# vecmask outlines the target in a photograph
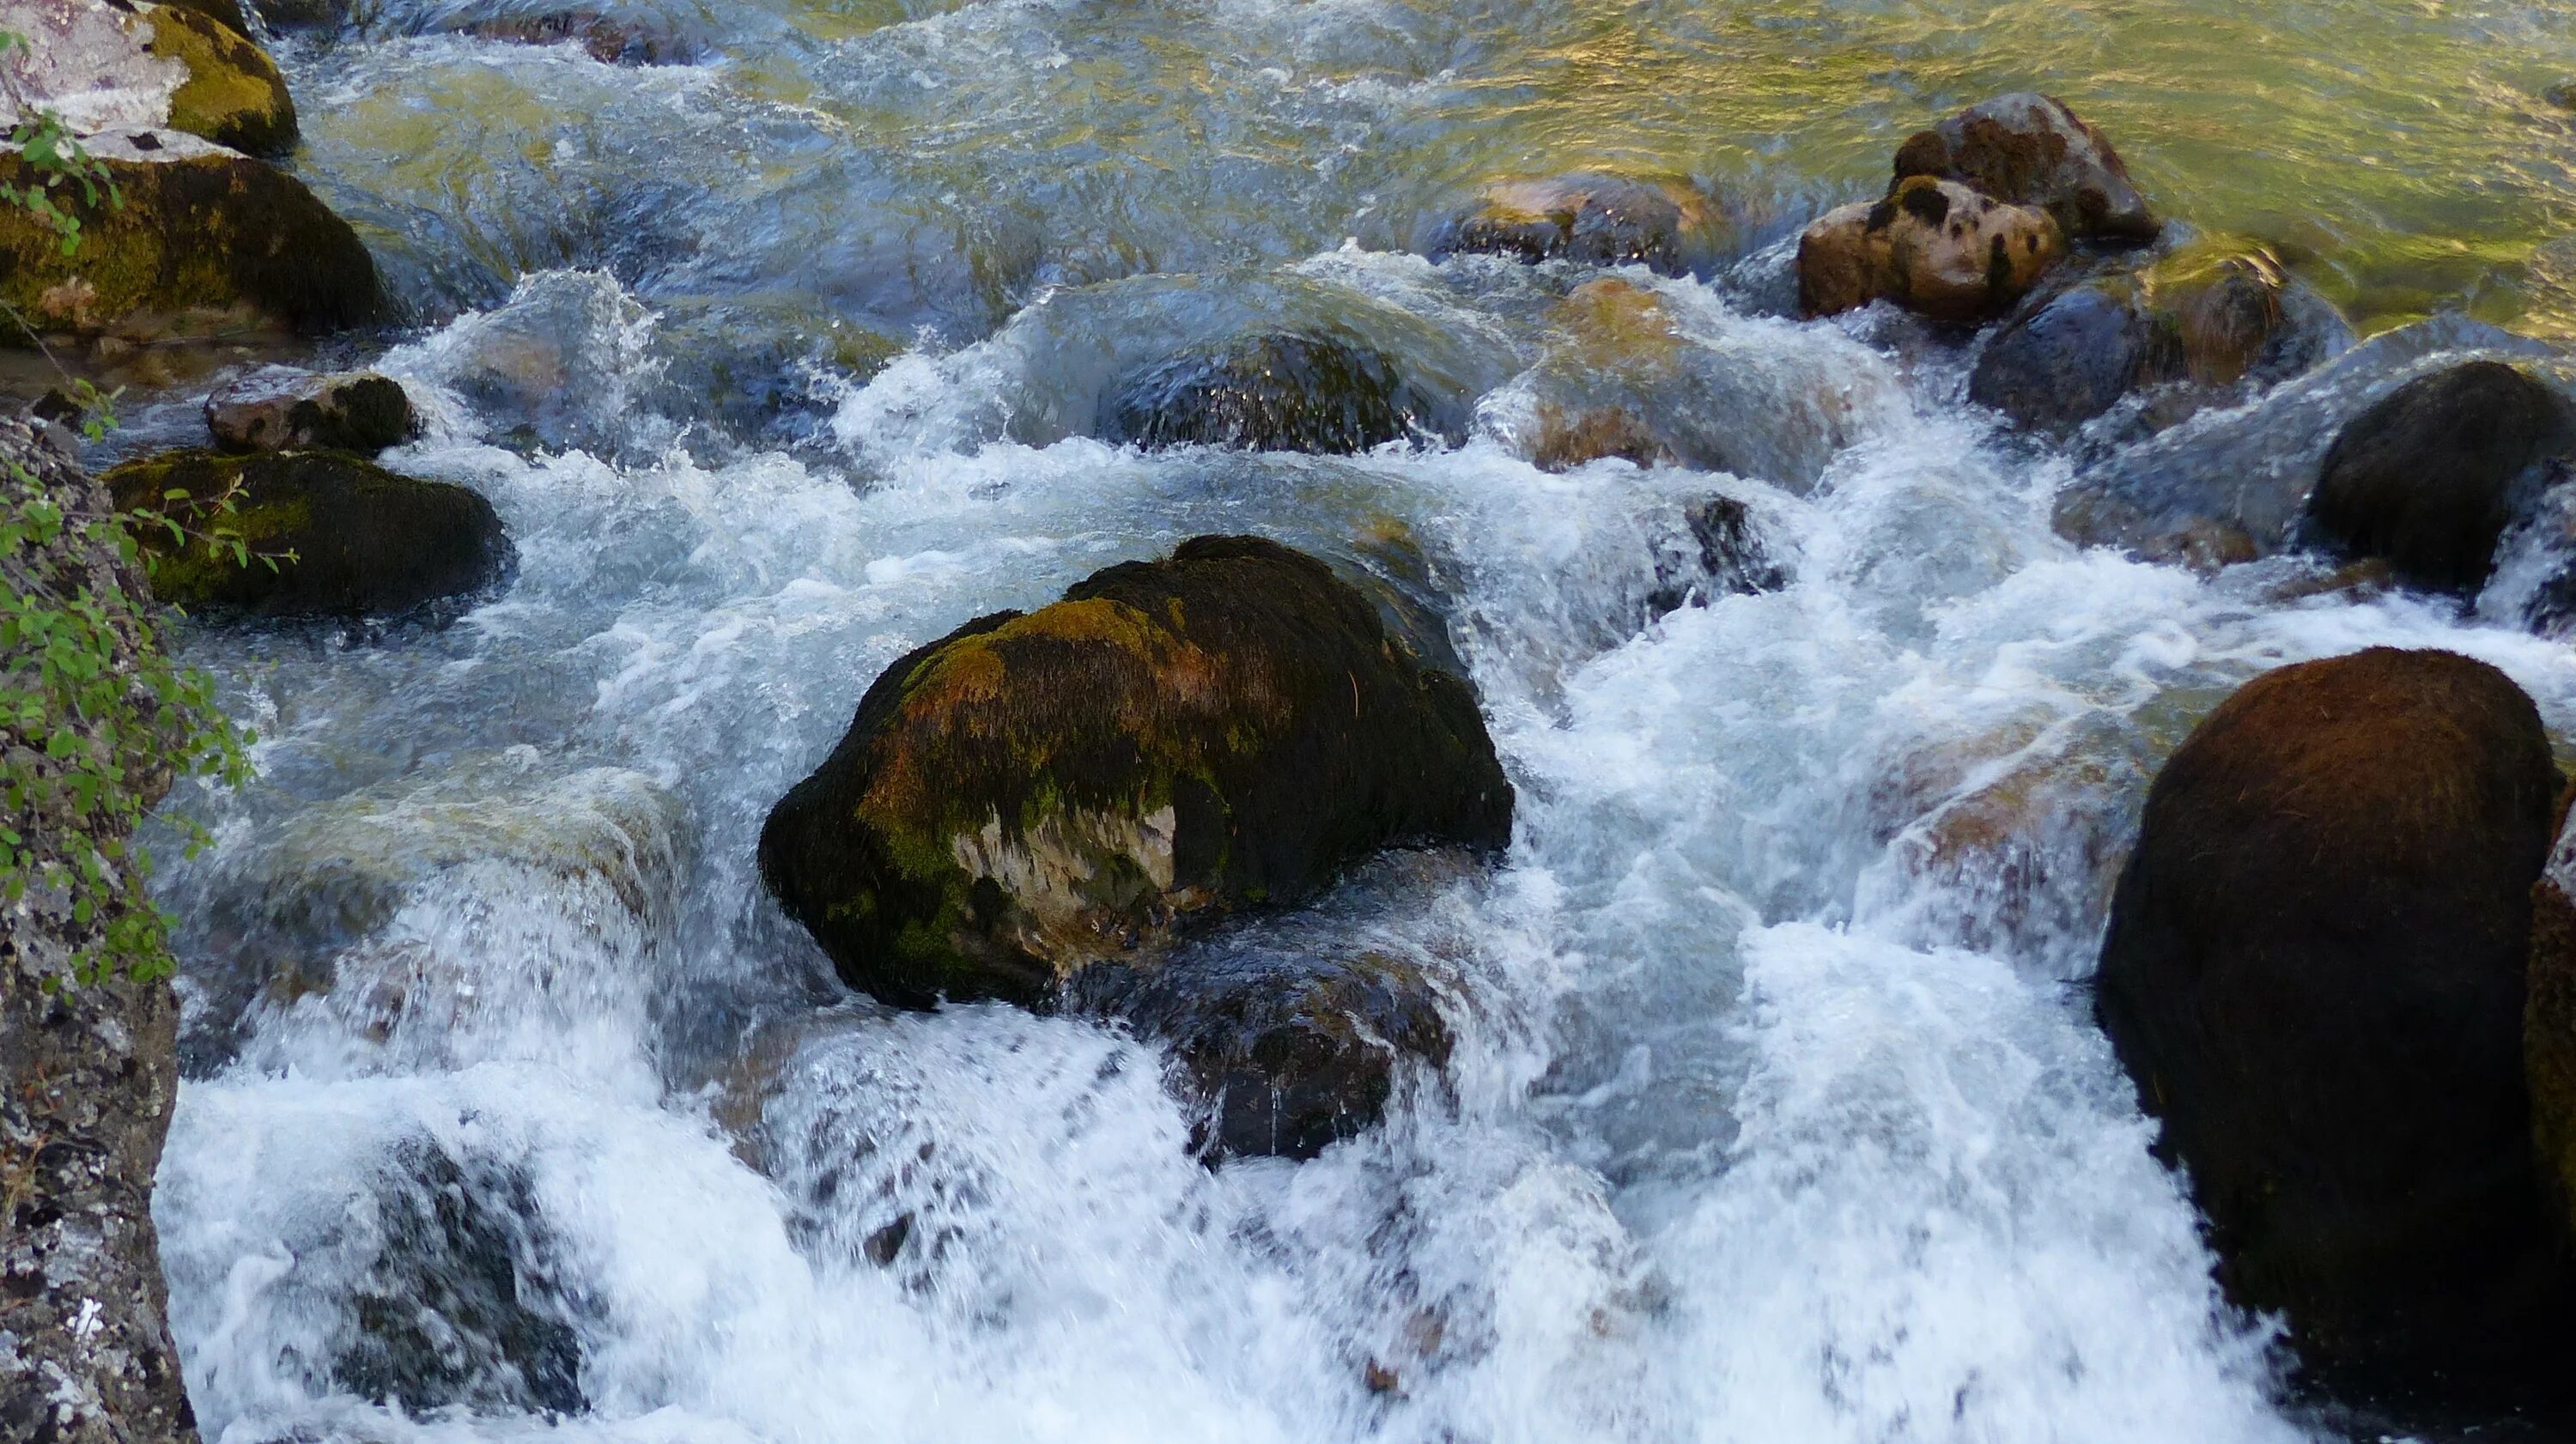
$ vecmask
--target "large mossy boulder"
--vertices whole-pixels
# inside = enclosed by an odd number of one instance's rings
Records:
[[[2563,398],[2515,366],[2495,361],[2471,361],[2409,381],[2352,420],[2335,439],[2307,505],[2307,520],[2321,539],[2353,556],[2385,559],[2402,580],[2430,589],[2475,592],[2493,570],[2497,542],[2536,498],[2543,464],[2576,446],[2576,418]]]
[[[2161,227],[2111,143],[2059,99],[2025,91],[1998,97],[1970,107],[1909,139],[1898,151],[1892,170],[1897,184],[1919,175],[1957,182],[2000,200],[2047,209],[2069,239],[2152,240]]]
[[[102,478],[121,511],[154,510],[177,518],[195,532],[183,547],[157,524],[138,528],[145,547],[160,554],[150,578],[154,596],[165,603],[273,618],[395,618],[438,608],[487,588],[507,572],[516,555],[491,504],[477,493],[456,484],[401,476],[347,453],[316,451],[237,456],[192,449],[119,465]],[[246,565],[206,532],[229,531],[253,554],[295,554],[271,567],[254,558]],[[231,511],[216,510],[229,497]]]
[[[1390,637],[1367,599],[1316,560],[1259,538],[1206,537],[1183,543],[1168,560],[1111,566],[1035,613],[985,616],[900,659],[870,686],[840,747],[774,808],[758,848],[763,876],[786,910],[814,934],[850,985],[901,1006],[990,997],[1048,1005],[1065,977],[1095,962],[1150,958],[1186,925],[1233,911],[1299,902],[1381,847],[1442,841],[1494,849],[1507,842],[1513,798],[1469,689],[1458,678],[1421,666]]]
[[[1953,322],[1980,322],[2008,311],[2066,252],[2059,225],[2045,209],[2002,202],[1952,181],[1918,177],[1904,180],[1881,201],[1844,206],[1818,219],[1801,236],[1796,262],[1802,311],[1810,317],[1839,313],[1885,298],[1930,318]]]
[[[1391,357],[1359,342],[1331,336],[1283,333],[1252,336],[1175,355],[1120,377],[1100,404],[1099,436],[1110,443],[1151,449],[1196,444],[1263,450],[1351,454],[1428,429],[1431,404],[1407,384]]]
[[[1473,204],[1441,225],[1427,250],[1434,261],[1459,253],[1495,254],[1531,263],[1560,259],[1595,265],[1642,264],[1667,275],[1688,270],[1687,244],[1708,229],[1707,208],[1702,198],[1684,186],[1592,172],[1579,172],[1549,178],[1505,181],[1484,188]]]
[[[2388,1372],[2507,1368],[2564,1304],[2565,1279],[2550,1251],[2533,1158],[2523,1068],[2525,977],[2532,911],[2561,781],[2534,703],[2497,669],[2448,652],[2380,649],[2266,672],[2212,711],[2165,765],[2149,790],[2139,840],[2117,886],[2099,974],[2098,1015],[2208,1216],[2225,1283],[2244,1307],[2285,1311],[2307,1359]]]
[[[42,332],[162,335],[209,329],[268,327],[318,334],[376,318],[383,303],[376,265],[354,231],[295,179],[261,162],[174,130],[143,128],[92,135],[84,142],[105,168],[122,202],[69,200],[81,224],[79,247],[66,255],[58,232],[30,211],[0,206],[0,298]],[[22,156],[0,153],[0,181],[27,186],[35,174]],[[26,345],[26,335],[10,334],[4,344]]]
[[[170,96],[169,126],[252,155],[276,155],[293,147],[298,135],[297,113],[283,77],[271,56],[245,36],[199,9],[171,4],[139,5],[137,23],[148,27],[147,51],[183,63],[188,75]]]

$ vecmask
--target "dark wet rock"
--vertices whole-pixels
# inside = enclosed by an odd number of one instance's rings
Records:
[[[1699,196],[1685,187],[1598,173],[1581,172],[1545,179],[1508,181],[1488,187],[1466,211],[1442,224],[1427,251],[1434,261],[1459,253],[1497,254],[1532,263],[1557,259],[1608,265],[1640,263],[1665,274],[1682,274],[1689,268],[1688,241],[1708,226],[1707,207]]]
[[[196,8],[166,4],[138,6],[140,17],[150,26],[149,52],[184,63],[188,77],[170,96],[168,125],[250,155],[271,156],[290,150],[299,136],[295,107],[283,77],[268,54],[236,29]]]
[[[633,17],[622,17],[587,8],[485,18],[466,26],[464,32],[478,38],[530,44],[576,43],[593,58],[608,64],[654,65],[688,63],[696,59],[701,48],[677,35]]]
[[[1507,842],[1513,800],[1468,687],[1395,646],[1369,600],[1313,559],[1258,538],[1202,537],[1182,544],[1168,560],[1108,567],[1036,613],[983,617],[899,660],[870,687],[841,746],[773,810],[759,844],[762,875],[788,912],[812,932],[852,986],[903,1006],[988,996],[1045,1005],[1061,979],[1094,962],[1152,958],[1184,926],[1237,910],[1297,903],[1381,847],[1445,841],[1492,849]]]
[[[1688,503],[1682,511],[1689,542],[1686,554],[1659,559],[1656,590],[1649,596],[1648,609],[1657,616],[1675,610],[1692,599],[1775,591],[1789,584],[1788,571],[1774,558],[1744,500],[1719,494]]]
[[[168,5],[196,12],[215,21],[236,34],[249,35],[251,26],[247,16],[237,0],[163,0]]]
[[[354,231],[299,182],[268,165],[174,130],[142,128],[93,135],[84,142],[106,168],[122,199],[118,205],[68,203],[83,225],[77,253],[64,256],[58,234],[23,208],[0,207],[0,298],[42,331],[81,334],[108,332],[143,339],[212,331],[279,328],[315,334],[374,319],[382,304],[376,267]],[[22,157],[0,156],[0,182],[28,185],[32,174]],[[6,344],[28,344],[20,333]]]
[[[151,581],[154,597],[172,604],[280,618],[396,617],[475,594],[504,577],[516,556],[489,501],[456,484],[400,476],[352,454],[320,451],[231,456],[211,451],[179,451],[119,466],[101,478],[122,511],[206,508],[231,495],[233,512],[195,519],[196,529],[229,528],[251,553],[296,553],[293,561],[243,564],[229,549],[194,538],[182,549],[161,527],[141,527],[141,541],[159,556]]]
[[[1354,341],[1312,335],[1278,334],[1252,337],[1174,356],[1132,372],[1113,384],[1100,406],[1099,436],[1110,443],[1151,449],[1194,444],[1319,453],[1353,453],[1430,430],[1431,404],[1406,383],[1392,358]]]
[[[204,407],[209,430],[218,448],[236,453],[322,448],[371,456],[408,439],[417,429],[417,419],[400,384],[376,372],[318,374],[279,366],[263,368],[228,382],[210,396]]]
[[[2136,382],[2148,352],[2149,326],[2127,297],[2095,285],[2070,288],[1997,334],[1981,356],[1970,381],[1969,399],[2000,411],[2022,426],[2045,429],[2066,429],[2108,411]]]
[[[2244,1307],[2286,1311],[2309,1361],[2474,1369],[2504,1364],[2566,1300],[2543,1227],[2523,1077],[2523,1015],[2533,887],[2549,847],[2560,778],[2533,702],[2494,667],[2449,653],[2379,649],[2264,673],[2210,714],[2165,765],[2148,793],[2139,841],[2118,885],[2099,975],[2099,1016],[2208,1216],[2225,1284]]]
[[[2576,422],[2565,399],[2517,368],[2497,361],[2474,361],[2410,380],[2351,421],[2335,438],[2306,511],[2319,538],[2351,555],[2384,558],[2409,583],[2437,590],[2476,591],[2493,569],[2498,540],[2537,498],[2543,466],[2576,444]]]
[[[2550,104],[2564,110],[2576,111],[2576,81],[2561,81],[2548,86],[2542,93],[2542,98]]]
[[[317,30],[336,30],[348,25],[360,10],[359,0],[249,0],[263,22],[273,29],[281,31]]]
[[[79,951],[99,945],[106,920],[77,916],[66,893],[39,888],[9,902],[0,935],[0,1437],[63,1444],[194,1444],[197,1432],[166,1318],[166,1293],[150,1200],[175,1095],[177,1000],[166,978],[138,982],[122,972],[76,984],[69,977]],[[47,542],[22,544],[0,558],[11,591],[134,595],[142,582],[132,567],[75,527]],[[42,425],[0,417],[0,463],[23,472],[65,510],[94,511],[104,504],[96,489]],[[0,800],[0,822],[20,844],[31,872],[101,855],[91,849],[123,842],[122,832],[63,826],[58,812],[15,798]],[[43,789],[67,793],[70,773],[104,751],[93,726],[76,717],[56,717],[75,744],[68,754],[34,763]],[[129,621],[111,623],[115,665],[130,673],[143,643]],[[0,657],[0,683],[19,696],[29,652]],[[165,776],[125,779],[147,805],[168,788]]]
[[[1899,150],[1893,168],[1896,182],[1921,175],[1954,181],[2006,202],[2046,209],[2069,239],[2150,240],[2161,227],[2110,142],[2058,99],[2024,91],[1984,101],[1910,138]]]
[[[2538,1155],[2560,1238],[2576,1245],[2576,816],[2570,816],[2576,788],[2558,800],[2559,830],[2533,895],[2532,938],[2525,1015],[2525,1065]]]
[[[582,1358],[573,1305],[555,1276],[554,1249],[529,1179],[522,1169],[486,1160],[459,1161],[425,1138],[400,1142],[375,1183],[370,1262],[349,1299],[349,1331],[330,1364],[333,1380],[340,1388],[417,1416],[446,1408],[574,1414],[587,1407],[580,1381]]]
[[[1068,1001],[1085,1011],[1117,1017],[1172,1048],[1181,1089],[1205,1110],[1197,1142],[1204,1157],[1311,1157],[1332,1144],[1355,1136],[1379,1120],[1405,1066],[1441,1067],[1452,1046],[1433,988],[1418,966],[1382,952],[1335,957],[1290,957],[1209,951],[1183,955],[1153,969],[1091,968],[1075,979]]]
[[[1798,253],[1800,303],[1806,316],[1832,315],[1884,298],[1935,320],[1970,322],[1992,319],[2010,309],[2065,253],[2059,226],[2044,210],[2001,202],[1953,182],[1920,177],[1904,180],[1883,201],[1844,206],[1815,221],[1801,236]]]
[[[2547,358],[2548,346],[2463,318],[2448,315],[2392,331],[2339,355],[2328,365],[2272,388],[2251,406],[2204,413],[2087,468],[2057,496],[2054,521],[2059,533],[2083,545],[2120,545],[2152,560],[2218,565],[2273,555],[2293,544],[2328,450],[2347,422],[2455,352],[2459,360]]]

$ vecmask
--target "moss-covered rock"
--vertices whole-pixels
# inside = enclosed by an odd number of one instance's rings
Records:
[[[841,746],[773,810],[760,841],[760,867],[773,894],[817,937],[852,986],[901,1005],[990,996],[1046,1004],[1062,978],[1093,962],[1151,956],[1185,924],[1236,910],[1298,902],[1377,848],[1441,840],[1492,849],[1507,842],[1513,798],[1469,689],[1452,675],[1422,667],[1389,637],[1369,601],[1316,560],[1259,538],[1207,537],[1183,543],[1167,561],[1119,564],[1094,575],[1039,612],[990,615],[900,659],[870,687]]]
[[[210,325],[269,326],[315,334],[368,321],[380,312],[382,301],[377,267],[354,231],[299,182],[268,165],[176,131],[141,129],[94,135],[86,143],[107,168],[123,203],[72,204],[82,223],[80,246],[67,257],[54,230],[25,210],[0,206],[0,298],[42,331],[160,334]],[[0,179],[28,185],[33,172],[15,153],[0,153]],[[5,344],[25,346],[29,338],[16,333]]]
[[[1709,228],[1708,206],[1700,196],[1683,185],[1581,171],[1551,178],[1504,181],[1485,188],[1472,205],[1440,225],[1427,249],[1434,261],[1458,253],[1497,254],[1532,263],[1559,258],[1601,265],[1642,264],[1668,275],[1687,271],[1693,241],[1702,239]]]
[[[2492,572],[2497,544],[2508,526],[2527,512],[2540,487],[2543,464],[2576,446],[2576,415],[2562,397],[2515,366],[2495,361],[2472,361],[2410,380],[2351,421],[2335,439],[2307,505],[2307,519],[2321,538],[2352,556],[2385,558],[2404,581],[2426,588],[2475,592]]]
[[[237,31],[196,8],[168,4],[138,6],[133,25],[149,32],[145,47],[153,54],[178,60],[187,68],[187,79],[170,95],[169,126],[252,155],[275,155],[293,147],[298,134],[296,110],[282,75],[267,53]]]
[[[2532,891],[2550,844],[2553,804],[2562,783],[2534,703],[2497,669],[2447,652],[2380,649],[2277,669],[2251,681],[2204,719],[2161,770],[2147,795],[2139,842],[2118,883],[2099,973],[2098,1015],[2207,1214],[2227,1287],[2245,1307],[2286,1311],[2306,1357],[2386,1371],[2509,1368],[2566,1303],[2534,1171],[2522,1058]]]
[[[1151,449],[1192,444],[1320,453],[1354,453],[1428,429],[1432,405],[1405,381],[1393,360],[1374,348],[1338,337],[1284,333],[1244,337],[1212,348],[1194,349],[1138,369],[1113,384],[1101,405],[1098,433],[1103,440]]]
[[[143,528],[143,543],[160,555],[150,581],[156,598],[167,603],[282,618],[391,617],[468,595],[494,584],[515,557],[490,502],[460,485],[399,476],[351,454],[319,451],[233,457],[210,451],[180,451],[125,464],[103,477],[119,509],[177,511],[171,491],[203,505],[233,494],[237,509],[199,524],[227,526],[252,552],[297,554],[291,563],[242,565],[230,552],[197,539],[180,549],[162,528]]]
[[[210,433],[220,449],[236,452],[325,449],[371,455],[402,442],[415,431],[417,421],[405,391],[395,380],[375,372],[320,374],[279,366],[265,367],[230,381],[210,395],[204,409]]]
[[[2069,238],[2152,240],[2161,227],[2111,143],[2060,100],[2027,91],[1998,97],[1971,107],[1906,141],[1894,159],[1894,180],[1900,185],[1910,177],[1927,176],[1959,182],[2000,200],[2046,209]]]
[[[1801,236],[1797,259],[1801,308],[1809,316],[1831,315],[1885,298],[1934,319],[1966,323],[1992,319],[2010,309],[2065,253],[2064,235],[2046,210],[1998,201],[1958,183],[1926,177],[1902,179],[1883,201],[1842,206],[1816,221]]]

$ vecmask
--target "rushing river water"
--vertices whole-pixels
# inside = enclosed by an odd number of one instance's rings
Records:
[[[261,738],[251,789],[192,799],[219,844],[165,879],[182,917],[189,1069],[155,1204],[194,1406],[211,1440],[983,1441],[2272,1441],[2328,1427],[2287,1388],[2268,1325],[2223,1306],[2190,1208],[2092,1017],[2088,983],[2114,867],[2155,763],[2229,686],[2273,664],[2382,642],[2450,647],[2504,667],[2561,735],[2576,727],[2576,656],[2486,607],[2316,590],[2295,558],[2205,576],[2070,546],[2048,524],[2076,454],[2012,437],[1963,402],[1967,354],[1883,314],[1803,325],[1777,314],[1784,240],[1823,205],[1875,191],[1904,133],[1987,93],[2047,87],[2105,127],[2164,211],[2207,232],[2265,239],[2364,335],[2446,308],[2550,338],[2576,328],[2576,118],[2542,96],[2576,74],[2576,20],[2534,3],[1593,2],[646,0],[606,7],[630,63],[455,32],[533,11],[480,0],[387,0],[333,36],[279,40],[308,136],[298,169],[369,234],[414,321],[380,360],[429,411],[428,434],[388,461],[490,496],[520,550],[515,582],[447,630],[202,632],[190,644]],[[1475,683],[1521,801],[1511,852],[1488,872],[1397,858],[1227,946],[1392,951],[1441,979],[1455,1055],[1401,1089],[1386,1124],[1313,1160],[1198,1165],[1153,1046],[1097,1023],[982,1005],[903,1015],[851,997],[758,887],[751,847],[767,808],[830,749],[881,666],[961,622],[1207,531],[1271,534],[1366,577]],[[1585,272],[1407,251],[1478,180],[1605,163],[1692,178],[1728,222],[1701,280],[1646,277],[1700,371],[1685,421],[1766,462],[1756,477],[1604,463],[1545,474],[1520,442]],[[1114,449],[1082,435],[1109,377],[1186,344],[1284,321],[1364,335],[1453,411],[1460,443],[1344,457]],[[1697,573],[1684,507],[1715,493],[1742,500],[1785,586],[1728,595]],[[135,410],[134,440],[176,439],[188,410]]]

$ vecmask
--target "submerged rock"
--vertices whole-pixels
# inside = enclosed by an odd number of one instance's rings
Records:
[[[1897,184],[1919,175],[1957,182],[2003,201],[2046,209],[2069,239],[2151,240],[2161,227],[2110,142],[2060,100],[2027,91],[1998,97],[1971,107],[1910,138],[1898,151],[1893,168]]]
[[[1640,263],[1667,275],[1687,272],[1684,237],[1707,226],[1706,208],[1700,197],[1683,187],[1599,173],[1579,172],[1545,179],[1505,181],[1485,188],[1471,208],[1443,224],[1427,251],[1434,261],[1459,253],[1497,254],[1533,263],[1556,259],[1606,265]]]
[[[2166,764],[2149,790],[2138,844],[2118,884],[2099,974],[2099,1017],[2209,1218],[2226,1285],[2244,1307],[2286,1310],[2309,1360],[2377,1362],[2392,1368],[2495,1365],[2532,1340],[2530,1325],[2563,1300],[2543,1230],[2522,1069],[2525,974],[2533,904],[2561,781],[2533,702],[2494,667],[2445,652],[2381,649],[2266,672],[2213,711]]]
[[[325,448],[371,456],[410,437],[418,424],[407,396],[399,384],[378,372],[319,374],[273,365],[234,379],[212,393],[204,407],[209,430],[219,448],[235,453]]]
[[[358,324],[376,317],[383,303],[375,264],[353,230],[298,182],[266,164],[174,130],[136,128],[89,136],[84,142],[117,188],[120,204],[70,198],[68,208],[81,220],[81,245],[65,256],[58,232],[30,211],[0,206],[0,300],[43,331],[78,333],[112,332],[144,338],[211,330],[275,328],[315,333]],[[0,156],[0,181],[25,186],[33,174],[23,156]]]
[[[1373,348],[1337,337],[1271,333],[1183,353],[1137,370],[1115,382],[1100,405],[1099,436],[1110,443],[1155,448],[1200,444],[1259,450],[1354,453],[1428,429],[1431,405],[1405,382],[1393,360]]]
[[[542,1215],[525,1171],[488,1161],[459,1162],[428,1139],[403,1140],[375,1183],[366,1239],[354,1241],[372,1257],[350,1298],[348,1332],[330,1366],[333,1382],[355,1394],[417,1415],[450,1408],[575,1414],[587,1407],[580,1381],[582,1355],[569,1304],[553,1275],[553,1245],[542,1229]]]
[[[1370,601],[1315,560],[1259,538],[1202,537],[1182,544],[1168,560],[1108,567],[1036,613],[986,616],[899,660],[871,685],[841,746],[772,811],[759,845],[762,876],[790,914],[810,929],[851,985],[897,1005],[989,997],[1045,1005],[1064,978],[1093,962],[1151,958],[1186,925],[1232,911],[1298,902],[1380,847],[1447,841],[1491,849],[1507,842],[1513,799],[1470,691],[1454,676],[1424,668],[1391,640]]]
[[[516,556],[489,501],[460,485],[399,476],[351,454],[322,451],[233,456],[207,451],[180,451],[119,466],[102,478],[121,510],[204,508],[233,496],[233,512],[188,519],[194,529],[229,528],[251,553],[296,553],[273,568],[194,537],[182,548],[160,527],[141,527],[141,542],[160,557],[150,577],[154,596],[167,603],[281,618],[393,617],[481,591],[504,575]]]
[[[2327,455],[2306,513],[2318,536],[2353,556],[2385,558],[2406,582],[2432,589],[2475,592],[2492,572],[2497,545],[2507,527],[2527,513],[2539,489],[2543,465],[2576,445],[2576,418],[2563,398],[2513,366],[2494,361],[2474,361],[2412,379],[2344,426]]]
[[[1801,237],[1797,260],[1801,307],[1808,317],[1839,313],[1884,298],[1938,320],[1969,322],[1989,319],[2009,309],[2065,252],[2059,226],[2044,210],[1999,202],[1955,182],[1918,177],[1904,180],[1883,201],[1844,206],[1815,221]]]

